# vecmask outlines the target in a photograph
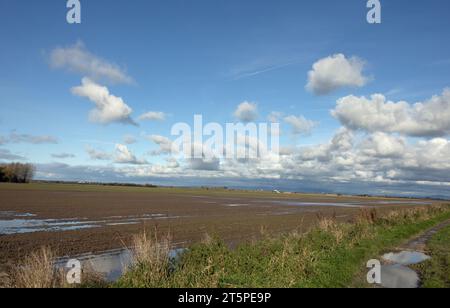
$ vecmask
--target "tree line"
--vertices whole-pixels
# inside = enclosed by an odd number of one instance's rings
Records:
[[[29,183],[33,178],[35,174],[36,169],[34,165],[30,164],[14,163],[8,164],[0,164],[0,182],[21,183]]]

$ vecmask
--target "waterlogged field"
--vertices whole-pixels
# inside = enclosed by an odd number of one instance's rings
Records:
[[[127,251],[122,249],[133,246],[133,236],[145,230],[162,235],[170,234],[171,240],[170,250],[189,247],[204,240],[207,235],[221,239],[227,246],[234,247],[246,242],[253,242],[269,235],[274,236],[296,232],[300,234],[306,231],[323,219],[330,218],[339,223],[353,223],[363,210],[369,211],[375,209],[381,214],[394,210],[439,205],[439,201],[357,197],[347,196],[301,194],[282,194],[267,192],[251,192],[216,189],[199,189],[124,187],[58,184],[34,184],[22,185],[0,184],[0,263],[3,269],[16,263],[28,255],[44,246],[49,247],[56,257],[84,256],[85,260],[90,260],[99,268],[109,268],[105,272],[115,280],[120,274],[121,262],[131,262]],[[90,259],[91,254],[100,254],[96,260]],[[115,254],[103,254],[112,249]]]

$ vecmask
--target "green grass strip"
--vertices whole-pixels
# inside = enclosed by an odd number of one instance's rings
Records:
[[[427,245],[427,253],[431,256],[430,260],[416,266],[422,279],[422,288],[450,288],[450,226],[447,226],[434,235],[433,237]]]

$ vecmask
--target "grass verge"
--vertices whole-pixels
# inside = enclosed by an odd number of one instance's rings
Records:
[[[441,230],[435,235],[433,237],[427,245],[427,254],[431,256],[431,259],[416,266],[422,279],[422,288],[450,288],[450,225]]]
[[[231,288],[289,288],[362,287],[366,286],[363,279],[358,279],[368,260],[414,236],[450,218],[450,205],[417,208],[392,211],[381,216],[376,210],[362,210],[354,223],[339,223],[333,218],[321,218],[317,227],[306,233],[293,232],[282,237],[273,237],[266,235],[260,240],[243,244],[231,250],[224,242],[216,238],[206,237],[203,242],[191,247],[174,263],[170,256],[170,236],[158,238],[155,234],[144,233],[134,238],[133,258],[134,262],[119,281],[108,285],[94,276],[86,275],[82,287],[156,288],[214,288],[218,287]],[[13,279],[11,287],[38,288],[52,288],[71,287],[65,283],[64,273],[54,268],[54,253],[48,249],[43,249],[31,255],[9,276]],[[423,267],[424,287],[449,287],[449,250],[450,226],[434,237],[429,247],[433,259]]]
[[[316,228],[305,234],[294,233],[278,238],[267,237],[254,243],[245,243],[234,249],[230,249],[225,243],[218,239],[209,239],[203,243],[194,246],[184,253],[175,267],[168,262],[157,262],[146,260],[139,262],[126,273],[113,287],[133,287],[144,288],[167,287],[207,288],[224,287],[228,288],[245,287],[258,288],[273,287],[277,288],[298,287],[332,288],[353,286],[356,277],[368,260],[378,255],[384,250],[399,244],[409,238],[437,224],[450,218],[450,206],[428,207],[393,211],[381,217],[375,210],[363,210],[354,224],[339,224],[335,220],[324,218]],[[160,249],[157,244],[146,248],[152,255],[158,255],[160,260],[168,260],[151,250]]]

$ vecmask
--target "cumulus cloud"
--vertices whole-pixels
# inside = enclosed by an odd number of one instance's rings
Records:
[[[148,163],[147,161],[143,159],[139,159],[130,151],[126,145],[118,144],[117,144],[115,148],[115,154],[114,158],[116,163],[122,164],[143,165]]]
[[[330,142],[313,146],[298,149],[296,154],[283,157],[283,176],[294,179],[303,179],[307,178],[313,181],[352,183],[366,182],[371,183],[384,183],[392,187],[408,183],[416,188],[421,185],[450,185],[448,174],[450,170],[450,141],[443,138],[436,138],[409,144],[406,138],[382,133],[376,133],[368,135],[356,135],[351,131],[345,128],[341,128]]]
[[[94,149],[94,148],[88,146],[86,149],[87,154],[89,155],[90,159],[95,160],[111,160],[112,156],[112,155],[106,152]]]
[[[196,159],[181,159],[167,158],[166,163],[144,165],[129,163],[138,160],[126,149],[118,149],[123,155],[122,161],[128,162],[122,166],[109,165],[110,171],[100,168],[85,171],[90,176],[99,170],[115,177],[149,182],[152,177],[165,177],[173,180],[183,178],[203,179],[205,184],[214,180],[226,183],[232,178],[234,182],[248,180],[253,186],[266,178],[269,188],[278,181],[292,181],[292,189],[297,189],[310,186],[317,191],[317,186],[321,189],[341,188],[340,192],[392,194],[410,195],[439,193],[439,187],[450,187],[448,175],[450,171],[450,140],[443,138],[435,138],[412,143],[408,143],[409,139],[384,133],[360,134],[342,126],[328,142],[306,147],[292,147],[283,151],[281,156],[270,155],[262,159],[247,160],[210,158]],[[170,144],[169,140],[162,138],[154,138],[165,144]],[[252,142],[245,140],[245,146],[255,147]],[[450,197],[450,194],[441,188],[442,194]],[[75,167],[71,172],[77,172]],[[101,178],[103,173],[96,176]]]
[[[325,95],[344,87],[362,87],[368,82],[369,78],[363,75],[365,63],[364,61],[356,57],[346,58],[346,56],[342,54],[335,54],[335,55],[324,58],[313,64],[313,68],[308,74],[308,82],[306,88],[317,95]]]
[[[54,154],[50,155],[54,158],[59,159],[61,159],[74,158],[75,156],[74,154],[66,153],[56,153],[58,154]]]
[[[88,78],[82,78],[82,85],[77,87],[72,88],[72,93],[77,96],[84,97],[88,99],[95,104],[95,109],[91,110],[89,116],[89,120],[95,123],[106,124],[116,122],[124,124],[129,124],[136,125],[131,117],[132,109],[124,102],[122,98],[110,94],[108,88],[100,85]]]
[[[157,135],[152,135],[147,137],[148,139],[149,140],[153,142],[159,146],[159,149],[151,152],[151,155],[155,155],[155,156],[159,155],[168,154],[172,153],[172,148],[173,142],[168,138],[163,136]]]
[[[403,138],[390,135],[380,132],[378,132],[371,135],[362,145],[362,149],[364,153],[370,156],[379,157],[401,157],[405,154],[406,146],[406,140]]]
[[[76,43],[76,44],[68,47],[60,48],[55,48],[50,55],[50,63],[51,67],[59,69],[64,69],[87,76],[94,80],[101,81],[105,81],[113,83],[131,83],[133,82],[132,78],[127,75],[125,71],[118,66],[103,59],[89,52],[81,41]]]
[[[364,97],[348,96],[338,100],[336,108],[332,111],[332,115],[338,119],[345,126],[355,130],[361,130],[372,132],[401,133],[408,136],[421,137],[440,137],[450,134],[450,89],[445,89],[442,94],[434,96],[427,101],[414,104],[413,105],[403,101],[395,103],[387,100],[385,96],[380,94],[375,94],[368,98]]]
[[[309,134],[312,130],[313,128],[317,126],[317,123],[313,121],[307,119],[303,116],[297,116],[291,115],[284,118],[284,121],[290,125],[292,129],[292,133],[295,135],[300,135]]]
[[[220,168],[220,159],[216,158],[210,158],[206,159],[206,158],[202,159],[198,158],[192,158],[194,159],[189,159],[189,169],[203,171],[218,171]]]
[[[301,148],[299,155],[297,157],[302,161],[307,162],[312,161],[316,161],[320,163],[330,162],[336,153],[347,153],[351,151],[354,147],[354,141],[355,137],[353,133],[349,130],[345,128],[340,128],[335,134],[332,139],[328,143],[320,144],[314,146]]]
[[[174,169],[176,169],[180,167],[180,164],[176,158],[171,157],[166,159],[167,164],[167,168]]]
[[[141,121],[164,121],[166,118],[166,114],[163,112],[159,112],[151,111],[146,113],[145,113],[138,117],[140,118],[137,118]]]
[[[234,113],[234,116],[240,121],[245,123],[257,121],[256,120],[258,117],[258,111],[257,104],[245,101],[239,105]]]
[[[5,144],[10,143],[15,144],[26,143],[39,145],[37,144],[57,144],[58,142],[57,138],[52,136],[45,135],[39,136],[28,134],[20,134],[15,132],[11,132],[8,136],[0,136],[0,144]]]
[[[419,141],[418,145],[408,154],[406,159],[404,165],[411,168],[417,168],[432,169],[441,171],[448,182],[448,173],[450,170],[450,140],[442,138],[434,138],[430,140],[425,140]]]

